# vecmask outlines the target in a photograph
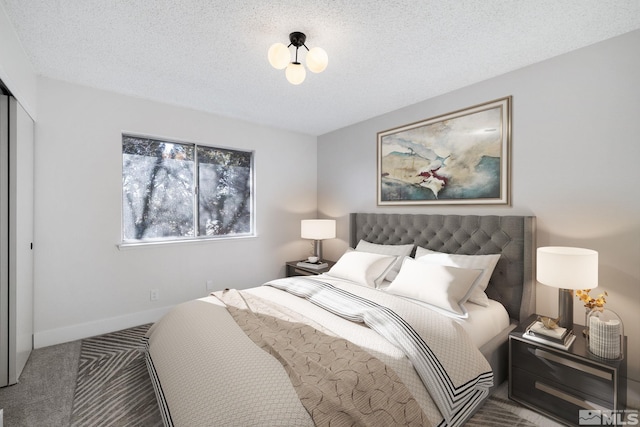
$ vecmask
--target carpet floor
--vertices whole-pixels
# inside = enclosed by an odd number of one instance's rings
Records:
[[[75,342],[34,351],[17,385],[0,389],[0,409],[4,408],[4,425],[8,427],[69,426],[79,427],[108,426],[162,426],[162,421],[151,382],[146,369],[141,338],[150,325],[136,327]],[[506,383],[501,385],[466,425],[472,427],[488,426],[505,427],[523,427],[536,426],[555,427],[560,425],[509,400]]]

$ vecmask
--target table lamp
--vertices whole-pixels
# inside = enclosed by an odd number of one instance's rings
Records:
[[[315,241],[314,246],[314,256],[318,257],[318,261],[322,261],[322,240],[336,237],[336,221],[328,219],[315,219],[311,220],[301,220],[301,238],[308,239],[312,239]]]
[[[559,308],[558,312],[559,320],[557,324],[562,327],[571,329],[573,324],[573,289],[592,289],[598,286],[598,252],[594,250],[570,247],[539,247],[537,251],[537,281],[547,286],[559,288]]]

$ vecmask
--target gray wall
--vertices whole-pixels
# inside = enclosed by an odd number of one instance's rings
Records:
[[[600,268],[598,292],[606,290],[609,294],[607,306],[622,316],[629,339],[629,376],[640,381],[640,334],[636,333],[640,320],[640,110],[640,30],[500,76],[318,137],[318,208],[320,215],[338,218],[338,239],[325,242],[325,256],[335,260],[347,246],[348,236],[347,214],[354,211],[414,213],[495,214],[499,215],[530,214],[537,216],[538,225],[537,246],[557,245],[585,247],[599,251]],[[512,182],[512,206],[496,206],[376,207],[376,132],[465,108],[509,95],[513,95]],[[538,284],[537,312],[554,316],[557,311],[557,290]],[[574,321],[584,323],[582,305],[576,300]]]

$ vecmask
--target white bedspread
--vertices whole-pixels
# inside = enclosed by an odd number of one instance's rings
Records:
[[[489,306],[485,307],[471,303],[466,304],[468,315],[468,319],[455,319],[463,328],[471,338],[477,348],[480,348],[509,326],[510,322],[509,316],[503,305],[498,302],[493,300],[489,300]]]
[[[215,425],[286,425],[297,426],[312,425],[311,419],[300,403],[285,371],[277,361],[255,345],[240,329],[217,298],[207,297],[180,305],[151,328],[148,334],[148,362],[161,387],[158,392],[167,403],[169,416],[167,424],[180,426]],[[349,340],[366,350],[393,369],[411,392],[433,425],[448,425],[409,360],[399,348],[363,324],[347,321],[299,297],[268,286],[262,286],[244,291],[262,298],[273,301],[305,315],[313,322],[319,323],[331,333]],[[481,364],[478,369],[490,369],[486,360],[459,353],[459,358]],[[467,334],[463,332],[464,349],[477,348]],[[422,307],[416,307],[413,321],[420,322]],[[335,279],[334,284],[345,289],[354,285]],[[455,328],[465,329],[454,321]],[[443,361],[454,365],[460,361]],[[380,292],[367,288],[366,292]],[[398,298],[388,294],[383,297]]]

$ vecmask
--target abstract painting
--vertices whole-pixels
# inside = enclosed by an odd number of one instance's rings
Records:
[[[378,159],[378,205],[467,204],[509,204],[510,151],[511,139],[511,96],[381,132],[377,133]]]

